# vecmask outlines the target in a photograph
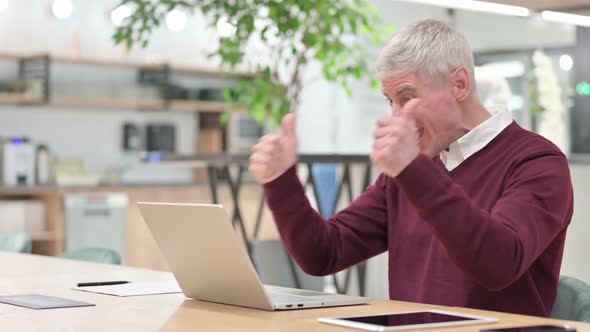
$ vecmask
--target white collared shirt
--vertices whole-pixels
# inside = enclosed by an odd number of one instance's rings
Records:
[[[491,115],[491,117],[467,133],[449,146],[448,151],[441,151],[440,158],[448,171],[451,171],[460,165],[465,160],[482,149],[488,144],[509,125],[513,122],[512,114],[508,108],[504,106],[494,106],[487,109]]]

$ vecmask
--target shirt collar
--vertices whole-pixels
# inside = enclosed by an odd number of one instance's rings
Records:
[[[476,127],[471,130],[449,146],[448,150],[441,152],[440,158],[447,170],[451,171],[456,168],[464,161],[472,155],[484,148],[488,144],[509,125],[512,123],[512,115],[506,106],[494,106],[487,109],[491,117]]]

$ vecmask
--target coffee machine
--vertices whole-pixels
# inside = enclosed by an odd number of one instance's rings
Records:
[[[24,137],[14,137],[0,140],[1,174],[2,184],[6,186],[33,186],[35,183],[35,172],[36,168],[35,161],[35,154],[36,150],[34,144],[28,139]]]

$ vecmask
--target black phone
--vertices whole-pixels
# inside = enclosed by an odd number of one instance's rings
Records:
[[[541,325],[540,325],[536,326],[529,326],[509,328],[490,329],[480,330],[480,332],[575,332],[576,330],[575,328],[566,326]]]

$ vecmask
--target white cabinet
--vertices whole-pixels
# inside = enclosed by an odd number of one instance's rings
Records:
[[[128,199],[126,194],[118,193],[77,193],[66,195],[64,200],[65,206],[65,250],[70,251],[85,248],[97,247],[111,249],[117,251],[126,263],[127,229],[127,211]]]

